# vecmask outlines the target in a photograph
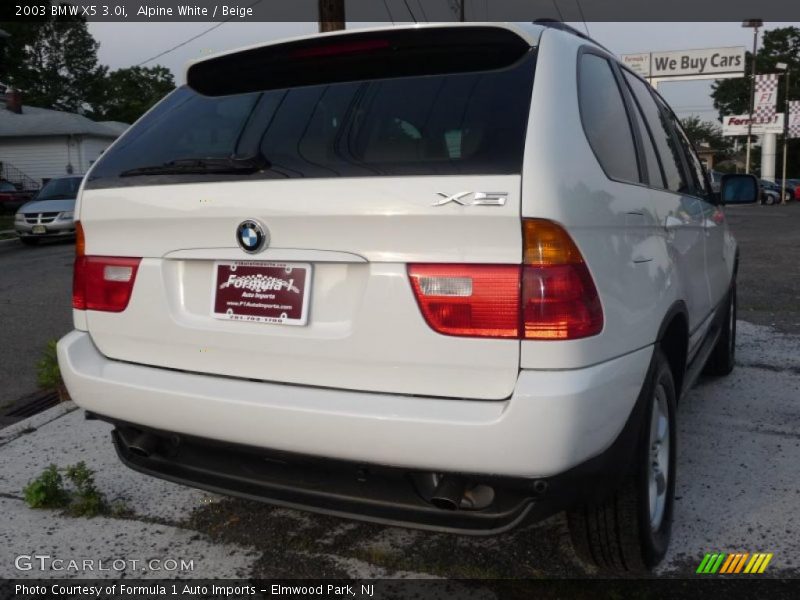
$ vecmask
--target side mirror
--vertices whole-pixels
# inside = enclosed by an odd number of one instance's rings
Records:
[[[759,183],[756,177],[752,175],[738,174],[726,174],[722,176],[720,186],[720,200],[723,205],[746,204],[750,204],[758,202],[760,193],[760,189]]]

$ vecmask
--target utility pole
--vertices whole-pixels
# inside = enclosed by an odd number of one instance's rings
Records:
[[[341,30],[345,30],[345,0],[318,0],[319,12],[319,32],[327,32]]]
[[[781,203],[786,205],[786,181],[788,141],[789,109],[790,108],[789,101],[790,72],[788,63],[778,62],[776,68],[785,72],[785,94],[784,113],[783,136],[783,156],[781,194]]]
[[[742,22],[742,27],[749,28],[753,28],[754,32],[753,43],[752,66],[752,74],[750,94],[748,130],[746,154],[746,174],[750,174],[751,136],[752,138],[752,126],[754,107],[755,81],[756,75],[756,57],[757,51],[758,29],[763,25],[763,21],[759,19],[750,19]]]
[[[461,22],[465,22],[466,18],[465,9],[465,0],[448,0],[448,4],[450,9],[454,14],[458,16],[458,20]]]

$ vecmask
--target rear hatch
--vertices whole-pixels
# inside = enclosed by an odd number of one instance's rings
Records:
[[[431,396],[500,399],[511,394],[519,371],[519,340],[438,334],[426,323],[409,278],[409,264],[517,265],[521,262],[520,177],[535,60],[530,44],[506,28],[477,26],[399,30],[332,36],[253,49],[197,63],[187,73],[188,86],[177,89],[132,127],[101,159],[88,175],[80,202],[80,216],[89,256],[141,257],[124,311],[86,310],[87,327],[99,350],[109,358],[201,373],[313,386]]]

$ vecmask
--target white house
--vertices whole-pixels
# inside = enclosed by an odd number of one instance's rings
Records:
[[[78,114],[23,105],[21,93],[7,90],[0,99],[0,177],[28,187],[41,185],[43,180],[70,174],[83,174],[108,146],[128,128],[127,124],[115,122],[96,122]]]

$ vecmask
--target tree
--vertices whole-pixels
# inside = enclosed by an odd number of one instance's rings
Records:
[[[762,47],[758,51],[756,61],[757,74],[777,73],[776,63],[781,62],[787,63],[792,74],[790,90],[790,98],[800,99],[800,30],[796,27],[783,27],[764,32]],[[752,79],[752,53],[748,52],[746,56],[746,73],[744,77],[716,81],[711,88],[715,106],[720,112],[720,116],[744,114],[749,113],[750,99],[750,87]],[[785,76],[779,77],[778,101],[778,112],[782,111],[785,95]]]
[[[24,92],[25,102],[33,105],[75,112],[80,111],[91,112],[101,90],[106,68],[98,65],[97,52],[99,44],[89,33],[85,19],[78,16],[56,16],[49,15],[35,22],[1,22],[0,27],[9,33],[2,62],[3,71],[0,75],[0,80]]]
[[[717,151],[720,158],[727,158],[730,154],[732,145],[729,139],[722,136],[722,131],[720,126],[716,123],[701,120],[698,116],[689,116],[680,121],[691,143],[697,148],[704,144],[708,145],[711,149]]]
[[[789,100],[800,100],[800,29],[796,27],[783,27],[764,32],[762,47],[758,51],[756,58],[757,74],[780,73],[775,64],[782,61],[789,65],[790,77]],[[720,116],[727,115],[747,114],[749,112],[752,54],[748,52],[746,59],[746,76],[741,78],[721,80],[714,84],[712,95],[714,105],[720,112]],[[787,155],[787,169],[788,177],[796,177],[800,175],[800,139],[790,139]],[[786,76],[779,77],[777,112],[787,110],[784,105],[786,96]],[[779,143],[777,161],[779,177],[781,172],[783,144]],[[758,157],[757,148],[754,148],[753,164],[757,167],[760,163]]]
[[[171,72],[165,67],[158,65],[154,67],[133,67],[119,69],[108,74],[103,85],[103,97],[95,111],[94,117],[101,120],[111,120],[132,123],[164,96],[175,88],[174,78]]]

